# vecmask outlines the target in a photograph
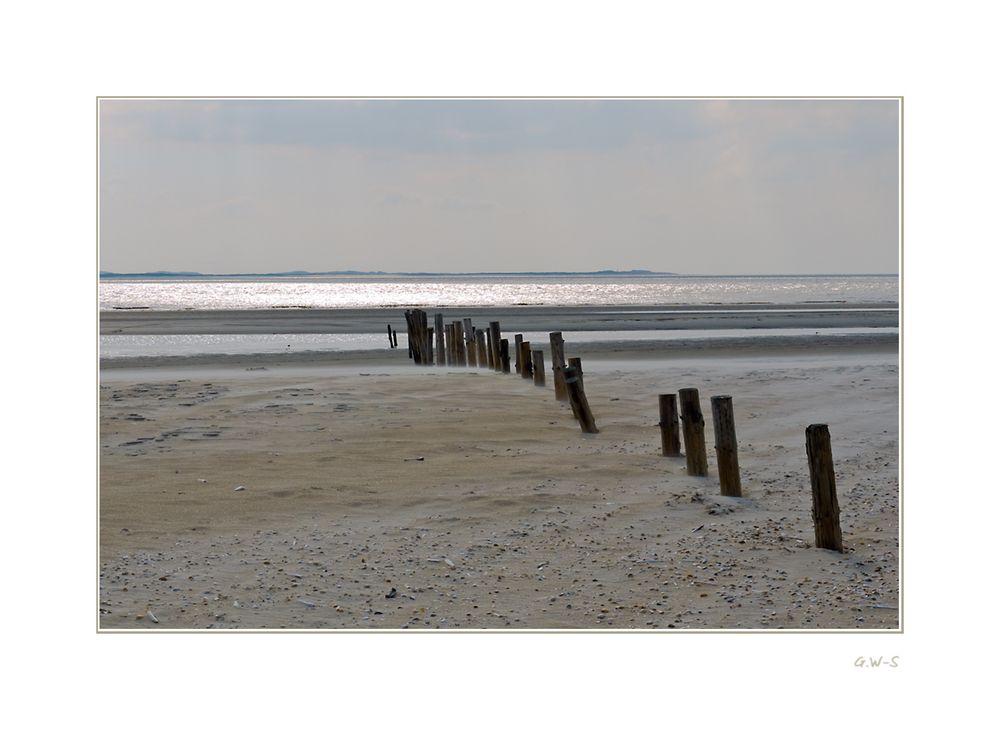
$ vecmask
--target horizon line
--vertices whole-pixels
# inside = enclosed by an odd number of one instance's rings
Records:
[[[163,270],[140,272],[120,272],[99,270],[99,278],[200,277],[220,278],[229,277],[293,277],[348,275],[369,276],[540,276],[609,275],[683,277],[812,277],[835,276],[900,276],[899,272],[865,272],[861,273],[833,272],[791,273],[683,273],[637,269],[623,270],[604,269],[600,270],[578,271],[414,271],[352,270],[318,271],[295,270],[278,272],[208,273],[204,272]]]

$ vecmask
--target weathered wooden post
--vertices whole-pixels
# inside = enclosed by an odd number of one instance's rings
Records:
[[[509,341],[505,338],[500,339],[500,349],[501,371],[505,374],[510,374],[511,370],[509,352]]]
[[[493,344],[493,333],[492,328],[488,327],[486,331],[486,343],[487,349],[488,367],[491,369],[495,369],[494,351]]]
[[[447,362],[445,348],[445,330],[443,320],[443,315],[437,312],[434,319],[435,323],[434,328],[436,340],[436,362],[438,366],[445,366]]]
[[[531,379],[533,376],[533,369],[531,361],[531,343],[527,341],[522,341],[520,344],[520,359],[522,364],[521,371],[521,375],[523,379]]]
[[[468,361],[469,367],[479,367],[478,358],[478,352],[476,332],[475,328],[471,327],[468,343]]]
[[[462,323],[463,323],[464,345],[466,351],[467,367],[477,367],[477,356],[475,344],[474,328],[472,324],[471,318],[463,318]]]
[[[568,400],[568,395],[564,380],[563,367],[565,366],[564,347],[563,337],[561,332],[549,332],[552,361],[554,388],[555,396],[556,400],[563,401]]]
[[[722,496],[737,497],[742,496],[738,459],[736,434],[732,400],[731,396],[712,396],[711,402],[717,459],[717,465]]]
[[[829,430],[827,424],[812,424],[806,428],[806,446],[812,487],[813,503],[812,512],[815,530],[816,547],[844,552],[839,516],[839,507],[836,490]]]
[[[489,368],[488,357],[488,351],[486,339],[486,332],[482,330],[476,330],[476,336],[477,354],[479,366],[481,368]]]
[[[458,320],[453,322],[455,349],[455,364],[460,367],[466,367],[465,345],[465,341],[462,321]]]
[[[679,397],[688,475],[697,476],[707,476],[707,459],[704,435],[704,421],[701,409],[698,390],[694,388],[684,388],[679,390]]]
[[[495,371],[500,371],[502,366],[500,358],[500,342],[501,334],[499,321],[489,322],[491,337],[491,360],[492,366]]]
[[[424,351],[426,359],[424,363],[425,365],[429,366],[434,364],[433,351],[434,353],[433,338],[433,328],[426,327],[426,315],[424,319],[425,324],[424,329],[425,334],[424,341]]]
[[[398,342],[397,333],[395,329],[392,329],[391,332],[392,342],[393,344],[393,348],[398,348]]]
[[[445,364],[449,366],[453,365],[454,353],[454,345],[452,327],[450,324],[443,324],[444,336],[444,363],[438,363],[441,364]]]
[[[544,356],[542,350],[532,350],[531,353],[533,362],[532,367],[534,382],[536,386],[545,387]]]
[[[568,366],[576,368],[576,376],[582,389],[584,387],[584,383],[581,358],[577,357],[567,359]]]
[[[676,394],[659,394],[659,426],[661,433],[661,450],[663,456],[681,456],[680,435]]]
[[[516,334],[515,337],[514,353],[515,357],[515,369],[516,373],[521,374],[522,372],[521,345],[523,341],[523,334]]]
[[[393,337],[391,324],[387,324],[387,333],[389,342],[390,350],[394,347],[393,341]]]
[[[410,310],[405,310],[404,315],[407,326],[407,332],[408,356],[411,360],[415,360],[415,350],[414,345],[415,341],[415,337],[412,314],[411,314]]]
[[[562,369],[568,397],[572,410],[584,433],[599,433],[595,422],[581,382],[578,377],[576,368],[572,366],[567,366]]]

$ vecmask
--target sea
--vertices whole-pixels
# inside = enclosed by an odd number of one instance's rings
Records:
[[[178,278],[102,279],[99,284],[99,309],[206,310],[299,308],[308,309],[429,307],[467,307],[625,305],[629,306],[751,304],[799,305],[839,303],[844,305],[899,303],[899,278],[895,275],[800,276],[512,276],[468,274],[423,276],[314,276]]]
[[[808,309],[815,306],[899,308],[899,277],[894,275],[792,276],[704,276],[514,275],[470,274],[462,275],[367,275],[224,277],[200,278],[165,277],[100,279],[99,286],[99,310],[155,310],[166,311],[476,307],[549,306],[631,306],[775,306]],[[145,356],[278,353],[385,349],[386,334],[316,334],[105,334],[100,337],[101,360]],[[746,329],[666,331],[574,331],[575,341],[726,338],[746,336]],[[754,329],[754,337],[812,335],[815,330]],[[826,335],[858,335],[870,328],[824,329]],[[547,339],[547,333],[526,333],[530,341]],[[401,347],[406,348],[404,332],[397,333]],[[898,332],[897,328],[877,328],[882,332]]]

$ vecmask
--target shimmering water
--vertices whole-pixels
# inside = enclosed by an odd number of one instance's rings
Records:
[[[468,275],[423,277],[395,276],[289,277],[259,279],[102,280],[99,285],[99,306],[101,310],[140,308],[156,310],[203,310],[301,308],[455,307],[537,305],[556,306],[603,305],[628,305],[643,306],[681,304],[707,305],[766,304],[803,305],[832,302],[850,304],[899,303],[899,281],[897,276],[776,276],[712,277],[688,276],[615,277],[609,276],[545,276],[541,277]]]

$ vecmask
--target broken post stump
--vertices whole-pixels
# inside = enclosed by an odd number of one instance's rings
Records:
[[[508,339],[504,338],[500,340],[500,349],[501,371],[506,374],[510,374],[511,370],[510,366],[509,347]]]
[[[738,459],[736,433],[732,401],[731,396],[711,396],[711,402],[717,459],[717,466],[722,496],[742,497]]]
[[[522,360],[521,345],[523,341],[523,334],[516,334],[515,337],[514,351],[515,363],[515,369],[516,373],[521,374],[522,372]]]
[[[584,433],[599,433],[576,368],[572,366],[563,367],[563,381],[566,387],[568,399],[571,405],[572,410]]]
[[[812,424],[806,428],[806,446],[812,487],[813,505],[812,512],[815,531],[816,547],[844,552],[841,530],[829,430],[827,424]]]
[[[532,360],[532,367],[534,382],[536,386],[545,387],[544,356],[542,350],[531,350]]]
[[[561,332],[549,332],[552,362],[555,398],[560,401],[564,401],[568,400],[568,395],[564,380],[563,367],[565,366],[564,347],[563,337]]]
[[[683,429],[684,445],[686,457],[688,474],[694,476],[707,476],[707,458],[704,434],[704,421],[701,409],[698,390],[694,388],[683,388],[678,391]]]
[[[663,456],[677,457],[681,455],[680,435],[677,400],[676,394],[659,394],[659,426],[661,434],[661,450]]]

